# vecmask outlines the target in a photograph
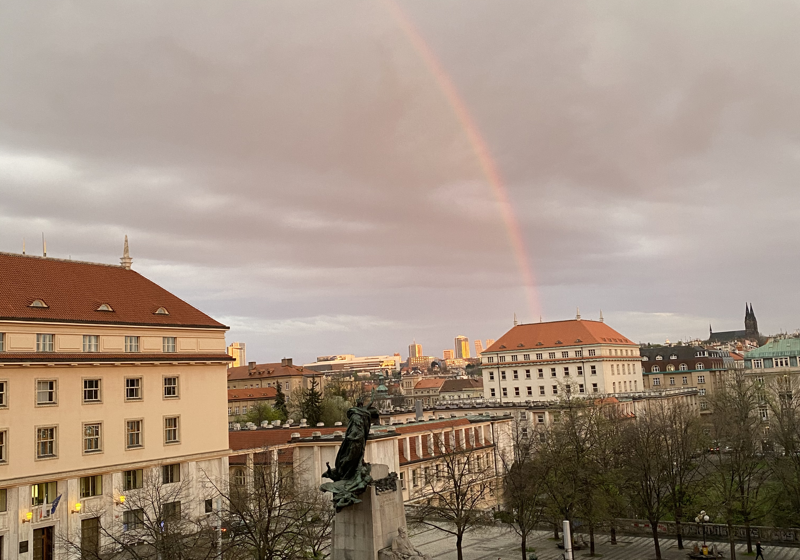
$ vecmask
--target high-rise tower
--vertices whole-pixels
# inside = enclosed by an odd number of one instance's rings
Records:
[[[423,353],[422,346],[414,341],[409,347],[409,355],[408,353],[409,358],[413,358],[422,357]]]
[[[466,359],[470,358],[470,354],[469,343],[468,338],[462,335],[460,335],[455,338],[455,358],[462,359]]]

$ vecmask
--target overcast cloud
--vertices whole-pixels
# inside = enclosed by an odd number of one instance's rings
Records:
[[[413,337],[433,356],[452,346],[454,335],[496,339],[509,328],[515,311],[523,321],[569,319],[579,305],[584,318],[596,318],[601,308],[608,323],[633,340],[651,341],[706,336],[709,322],[718,330],[743,328],[744,302],[752,300],[763,333],[800,328],[797,289],[800,200],[800,3],[788,2],[601,2],[397,0],[455,85],[496,161],[518,220],[537,286],[538,307],[531,310],[497,199],[445,94],[384,1],[127,2],[84,1],[35,3],[20,0],[0,3],[0,251],[40,251],[40,233],[46,233],[49,256],[118,263],[124,233],[129,235],[135,269],[232,327],[227,339],[247,342],[248,358],[266,362],[290,355],[302,363],[327,353],[405,353]]]

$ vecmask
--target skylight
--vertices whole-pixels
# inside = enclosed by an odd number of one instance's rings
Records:
[[[169,313],[165,307],[159,307],[155,312],[154,314],[165,315],[169,315]]]
[[[29,307],[38,308],[47,308],[49,307],[44,301],[40,299],[35,299],[29,306]]]
[[[100,311],[113,312],[113,308],[108,304],[107,303],[103,303],[95,310]]]

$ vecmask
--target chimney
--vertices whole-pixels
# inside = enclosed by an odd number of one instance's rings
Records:
[[[291,367],[292,365],[292,358],[283,358],[281,361],[282,368],[283,367]]]
[[[248,370],[250,371],[254,370],[256,366],[256,362],[254,361],[250,362],[248,362]]]

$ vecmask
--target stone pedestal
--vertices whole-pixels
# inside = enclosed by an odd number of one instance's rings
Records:
[[[370,484],[360,498],[362,502],[345,508],[335,515],[332,539],[332,560],[378,560],[378,551],[386,547],[390,547],[399,527],[407,527],[401,489],[397,481],[397,489],[377,492],[375,483]],[[372,464],[371,475],[375,481],[387,477],[389,473],[388,466]]]

